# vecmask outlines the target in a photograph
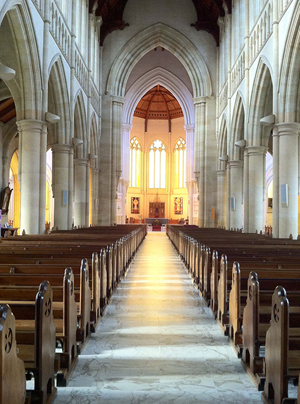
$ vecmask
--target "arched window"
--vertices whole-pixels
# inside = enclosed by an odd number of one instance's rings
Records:
[[[131,139],[130,144],[130,186],[133,187],[140,187],[141,185],[141,145],[139,141],[136,137],[135,137]]]
[[[185,170],[186,162],[186,143],[184,139],[180,138],[176,143],[174,150],[175,172],[175,188],[183,188],[185,187],[186,179],[186,168]]]
[[[166,188],[166,148],[162,141],[157,139],[151,144],[149,154],[149,188]]]

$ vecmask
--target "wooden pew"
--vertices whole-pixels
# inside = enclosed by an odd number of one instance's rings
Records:
[[[28,303],[16,304],[11,307],[16,319],[15,323],[17,332],[17,348],[19,352],[19,358],[24,362],[27,373],[34,375],[34,390],[30,390],[31,402],[38,402],[42,404],[51,403],[56,395],[56,388],[54,385],[55,369],[55,348],[56,344],[55,327],[53,321],[53,298],[52,289],[49,282],[46,281],[41,283],[36,297],[35,304]]]
[[[0,391],[1,397],[0,402],[4,404],[24,404],[26,396],[26,385],[25,368],[24,363],[17,355],[15,324],[15,318],[9,306],[7,305],[0,305],[0,320],[1,354],[0,364],[1,368],[0,372],[1,376],[0,383]]]
[[[279,286],[275,290],[272,299],[271,322],[266,337],[265,351],[266,381],[262,395],[262,399],[265,404],[277,404],[292,403],[293,401],[288,399],[288,380],[291,378],[298,378],[300,369],[300,317],[299,313],[290,313],[290,306],[286,291],[283,287]],[[296,398],[294,401],[296,403]]]
[[[57,330],[57,340],[61,341],[62,349],[62,354],[60,354],[60,369],[58,373],[58,385],[66,385],[72,371],[76,363],[78,354],[82,345],[88,340],[90,333],[91,305],[91,293],[89,285],[88,272],[88,266],[86,260],[82,260],[80,272],[75,279],[71,268],[67,268],[63,277],[59,274],[47,274],[47,278],[50,279],[53,285],[54,299],[53,305],[54,311],[55,323]],[[18,305],[18,301],[33,300],[36,293],[36,288],[46,275],[41,267],[40,272],[21,274],[0,274],[0,303],[8,302],[12,305]],[[100,307],[100,296],[99,301]]]

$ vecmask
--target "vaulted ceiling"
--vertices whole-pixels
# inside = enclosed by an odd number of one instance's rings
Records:
[[[134,116],[145,119],[145,132],[147,132],[148,121],[149,119],[162,120],[169,120],[169,132],[171,132],[171,120],[177,118],[183,117],[183,112],[177,100],[170,91],[163,87],[164,86],[157,85],[147,92],[141,99],[137,105],[136,110],[135,108]]]
[[[195,27],[198,30],[204,30],[212,34],[216,41],[217,45],[219,45],[219,27],[217,23],[219,17],[223,17],[225,13],[223,5],[227,8],[228,12],[231,13],[232,0],[207,0],[189,0],[193,2],[197,12],[197,21],[195,22],[191,21],[191,26]],[[102,45],[107,35],[115,30],[122,30],[130,24],[123,20],[123,13],[128,0],[89,0],[90,13],[95,12],[97,16],[102,16],[103,22],[101,29],[101,45]]]

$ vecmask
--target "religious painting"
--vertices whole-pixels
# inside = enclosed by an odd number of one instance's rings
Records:
[[[183,197],[175,197],[174,200],[174,213],[179,215],[179,214],[182,215],[183,213]]]
[[[1,193],[1,206],[2,214],[6,215],[8,212],[9,205],[11,194],[13,190],[14,189],[10,189],[8,185],[7,187],[2,190]]]
[[[140,198],[138,197],[131,197],[131,214],[140,214]]]

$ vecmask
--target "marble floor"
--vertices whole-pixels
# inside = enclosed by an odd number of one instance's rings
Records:
[[[68,387],[58,389],[57,397],[53,404],[90,404],[94,403],[115,404],[140,404],[175,403],[179,404],[208,403],[234,403],[261,404],[260,395],[243,369],[233,350],[217,325],[208,308],[204,305],[166,234],[153,232],[148,234],[128,272],[115,294],[95,333],[91,338],[80,356]]]

